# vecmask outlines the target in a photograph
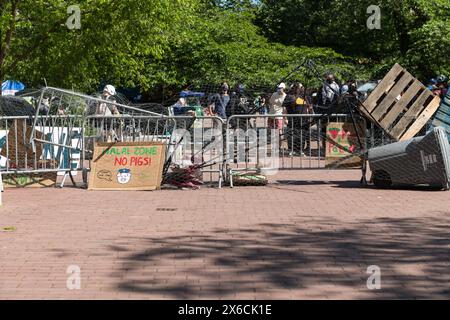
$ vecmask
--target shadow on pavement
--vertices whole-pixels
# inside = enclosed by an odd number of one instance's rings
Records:
[[[409,298],[450,298],[450,216],[442,211],[442,218],[426,218],[361,220],[343,223],[335,218],[311,218],[307,228],[298,223],[286,224],[263,224],[245,229],[218,229],[200,233],[191,232],[173,237],[124,238],[127,244],[123,246],[110,247],[110,250],[124,254],[121,269],[114,274],[118,282],[118,288],[123,291],[159,295],[180,299],[214,298],[244,293],[285,292],[295,290],[314,293],[318,296],[345,298],[346,289],[364,298],[404,299]],[[366,283],[368,278],[367,269],[371,265],[380,266],[382,290],[367,290]]]
[[[336,188],[362,189],[388,190],[395,190],[418,191],[443,191],[442,188],[429,186],[397,186],[391,189],[380,189],[371,184],[364,187],[361,185],[360,181],[346,181],[342,180],[338,181],[316,180],[277,180],[275,184],[278,185],[304,186],[319,185],[329,185]]]

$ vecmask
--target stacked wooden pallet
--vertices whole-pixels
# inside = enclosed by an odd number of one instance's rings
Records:
[[[436,112],[440,103],[440,98],[436,96],[406,70],[397,63],[389,72],[370,95],[360,108],[360,111],[364,114],[372,121],[379,126],[392,138],[398,141],[408,140],[416,135],[424,126]]]

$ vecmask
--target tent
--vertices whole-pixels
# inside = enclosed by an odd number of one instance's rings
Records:
[[[205,96],[205,93],[201,92],[186,91],[182,91],[180,94],[180,97],[183,98],[187,98],[194,97],[201,98]]]
[[[20,82],[11,80],[8,80],[2,83],[2,94],[3,96],[10,95],[15,95],[15,93],[21,91],[25,89],[25,85]]]
[[[0,116],[31,116],[35,115],[35,110],[29,102],[23,98],[14,96],[0,96]]]

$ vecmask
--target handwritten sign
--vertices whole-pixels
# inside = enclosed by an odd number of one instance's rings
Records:
[[[326,155],[326,167],[330,167],[337,168],[335,167],[358,168],[362,166],[362,159],[359,153],[359,149],[358,136],[352,123],[345,122],[330,122],[327,127]],[[363,122],[357,123],[359,133],[363,134],[365,130]],[[361,140],[364,144],[364,139],[362,136]],[[351,154],[357,154],[352,157]]]
[[[137,143],[133,142],[125,143],[119,142],[117,143],[97,143],[94,147],[93,163],[89,181],[89,190],[155,190],[160,188],[162,177],[162,172],[165,159],[165,144],[158,142],[141,142]]]

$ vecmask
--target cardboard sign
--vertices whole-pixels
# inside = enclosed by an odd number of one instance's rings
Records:
[[[362,165],[362,157],[358,156],[348,157],[359,149],[358,138],[354,127],[352,123],[344,122],[330,122],[327,127],[326,156],[326,167],[330,167],[337,168],[341,167],[350,168],[360,168]],[[363,122],[357,123],[359,133],[363,134],[365,130]],[[364,144],[364,139],[362,136],[361,140]],[[345,149],[341,148],[340,146],[344,147]]]
[[[94,147],[93,163],[89,181],[89,190],[154,190],[159,189],[161,184],[163,167],[165,159],[165,144],[157,142],[128,142],[119,142],[115,143],[97,143]]]

